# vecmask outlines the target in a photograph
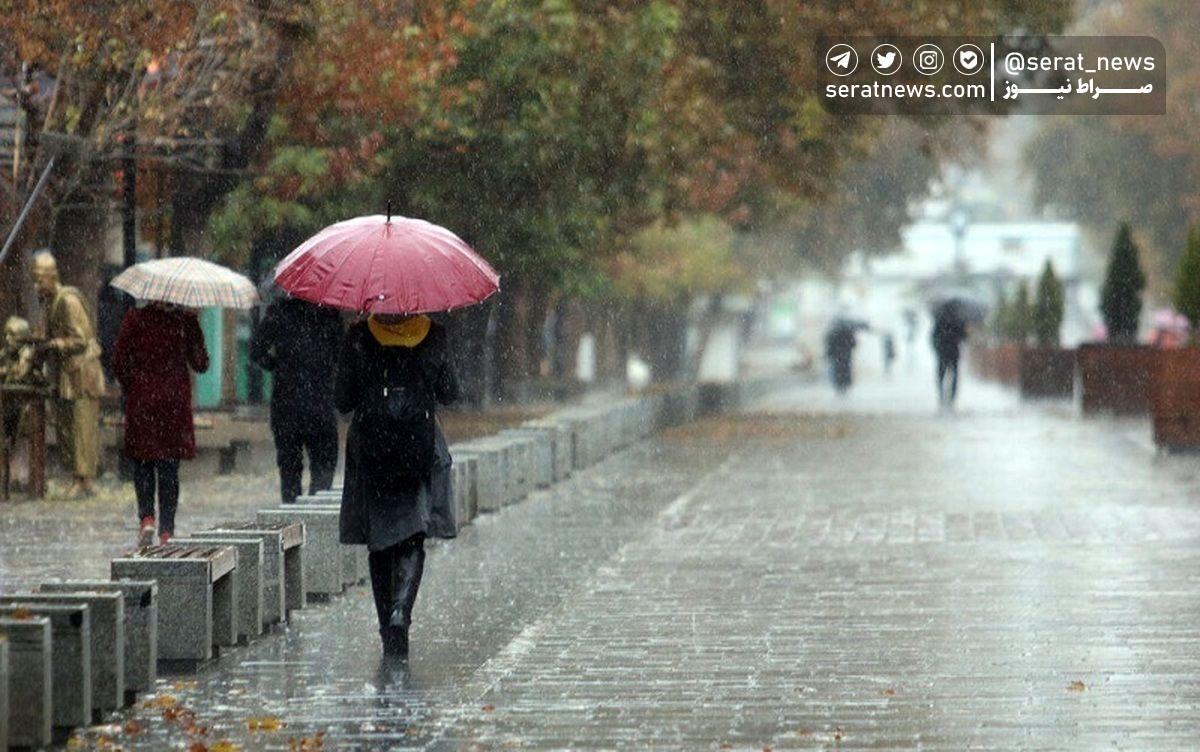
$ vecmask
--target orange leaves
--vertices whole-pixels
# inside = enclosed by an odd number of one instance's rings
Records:
[[[323,749],[323,742],[325,735],[325,731],[318,731],[313,736],[289,739],[289,752],[319,752]]]
[[[210,746],[199,742],[193,742],[186,747],[187,752],[241,752],[241,747],[227,740],[221,740],[214,743]]]
[[[280,718],[273,716],[263,716],[261,717],[253,717],[246,720],[247,728],[252,731],[264,731],[273,732],[284,728],[285,724]]]
[[[1084,692],[1086,689],[1086,685],[1080,680],[1075,680],[1068,684],[1066,688],[1068,691],[1075,692]]]

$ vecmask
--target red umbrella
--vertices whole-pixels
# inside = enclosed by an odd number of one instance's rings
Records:
[[[443,227],[417,219],[372,214],[333,224],[300,245],[278,264],[273,279],[289,295],[314,303],[347,310],[389,314],[410,314],[446,311],[483,301],[499,289],[499,275],[459,237]]]

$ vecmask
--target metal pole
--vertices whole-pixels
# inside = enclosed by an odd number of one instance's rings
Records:
[[[123,175],[122,205],[123,219],[123,267],[128,268],[136,263],[136,174],[137,166],[135,153],[136,147],[136,135],[132,130],[126,135],[122,169]]]
[[[44,188],[57,160],[57,155],[53,155],[49,159],[40,177],[12,228],[3,246],[0,250],[0,265],[4,262],[10,249],[25,221],[34,203]]]

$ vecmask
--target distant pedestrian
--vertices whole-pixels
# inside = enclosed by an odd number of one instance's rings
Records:
[[[884,372],[886,376],[890,377],[893,365],[897,356],[895,341],[892,333],[884,333],[882,343]]]
[[[840,393],[845,393],[849,388],[852,382],[852,366],[853,352],[857,344],[856,330],[858,326],[844,319],[836,319],[826,331],[825,340],[826,357],[829,365],[831,380],[836,390]]]
[[[179,462],[196,456],[193,413],[191,371],[204,372],[210,363],[196,312],[168,304],[153,302],[130,310],[124,315],[113,351],[112,369],[123,390],[125,398],[123,453],[132,465],[140,526],[138,542],[142,546],[152,545],[157,524],[160,544],[166,544],[174,534],[179,492]]]
[[[385,656],[407,657],[412,612],[424,569],[426,536],[449,538],[457,534],[448,486],[434,483],[435,478],[444,478],[452,460],[435,418],[437,406],[450,403],[459,395],[445,330],[426,316],[379,315],[351,327],[344,339],[338,362],[335,397],[338,411],[353,414],[347,439],[345,479],[340,518],[340,541],[344,544],[366,544],[376,610]]]
[[[309,494],[331,488],[338,458],[338,428],[334,399],[334,374],[344,329],[339,312],[297,299],[283,298],[270,305],[250,344],[250,357],[259,366],[273,374],[270,423],[275,443],[282,502],[292,504],[301,493],[305,450],[308,454],[310,475]]]
[[[938,307],[935,311],[931,341],[937,360],[937,385],[939,402],[944,408],[953,406],[957,393],[961,343],[967,338],[967,322],[961,306],[952,301]]]

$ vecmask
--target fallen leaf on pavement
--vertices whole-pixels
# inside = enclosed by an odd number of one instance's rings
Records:
[[[148,699],[142,703],[143,707],[150,708],[163,708],[173,706],[178,704],[178,700],[174,696],[168,695],[159,695]]]
[[[270,716],[259,717],[247,719],[247,725],[250,731],[277,731],[286,725],[278,717]]]
[[[1081,680],[1076,680],[1067,685],[1068,691],[1079,692],[1085,692],[1086,686]]]

